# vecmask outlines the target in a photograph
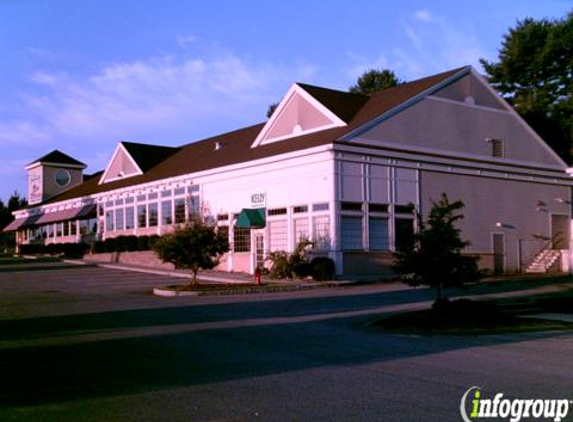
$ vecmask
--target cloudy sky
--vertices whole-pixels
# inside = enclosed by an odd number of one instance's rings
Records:
[[[346,90],[362,72],[371,68],[390,68],[402,79],[409,80],[468,64],[480,69],[479,58],[495,60],[503,34],[523,17],[560,18],[573,9],[572,0],[483,0],[479,2],[394,0],[245,1],[229,0],[0,0],[0,199],[6,199],[15,190],[26,195],[25,164],[57,148],[89,165],[87,172],[94,172],[105,167],[116,144],[122,140],[169,145],[179,145],[265,120],[267,105],[280,99],[292,83],[297,81]]]

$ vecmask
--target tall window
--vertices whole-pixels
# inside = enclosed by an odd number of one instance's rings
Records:
[[[118,208],[115,212],[116,220],[115,218],[116,224],[116,230],[124,230],[125,226],[124,225],[124,209],[122,208]]]
[[[298,242],[297,243],[302,239],[309,239],[310,235],[309,230],[309,223],[308,218],[297,218],[299,219],[294,219],[294,224],[295,242]]]
[[[147,208],[145,204],[143,204],[137,206],[137,220],[138,228],[143,228],[147,227]]]
[[[175,223],[177,224],[181,224],[185,223],[185,202],[184,198],[179,198],[174,200],[174,209]]]
[[[156,203],[152,203],[148,204],[148,226],[150,227],[154,227],[158,225],[158,204]]]
[[[356,216],[341,216],[341,242],[343,250],[359,250],[363,249],[362,228],[362,217]]]
[[[280,221],[271,221],[268,223],[269,227],[269,249],[272,251],[285,251],[287,248],[287,220],[282,220]]]
[[[161,204],[162,210],[162,225],[169,225],[173,224],[172,207],[172,202],[173,201],[169,200],[167,201],[163,201]]]
[[[191,220],[200,216],[200,205],[199,196],[197,195],[193,195],[189,197],[188,210],[189,219]]]
[[[379,250],[389,250],[389,242],[388,223],[388,219],[383,217],[369,217],[369,249],[374,251]]]
[[[134,207],[130,206],[125,208],[125,228],[126,230],[130,230],[134,228]]]
[[[410,218],[395,218],[395,241],[396,249],[400,249],[406,247],[410,247],[412,244],[414,232],[414,220]]]
[[[330,220],[329,216],[325,215],[326,216],[317,216],[313,218],[313,236],[314,248],[320,250],[326,250],[330,248],[331,237],[330,236]]]
[[[106,220],[105,219],[106,225],[106,231],[114,231],[114,214],[113,210],[106,210],[105,216]]]
[[[234,227],[234,243],[233,248],[234,252],[250,252],[251,248],[250,235],[250,229],[246,228],[240,228]]]

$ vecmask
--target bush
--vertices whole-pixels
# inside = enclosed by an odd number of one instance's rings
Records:
[[[327,257],[316,257],[310,263],[312,274],[313,279],[317,281],[326,281],[333,280],[335,271],[335,264],[333,260]]]
[[[104,253],[105,251],[105,243],[104,241],[100,241],[98,240],[93,243],[92,249],[92,253]]]
[[[140,251],[149,250],[149,236],[145,235],[137,237],[137,250]]]
[[[116,242],[115,238],[109,238],[104,240],[104,251],[109,253],[117,251]]]
[[[292,277],[292,268],[289,262],[289,256],[286,252],[282,251],[277,251],[273,252],[270,252],[267,259],[273,262],[269,271],[269,277],[272,279],[283,279]]]
[[[125,248],[128,251],[137,251],[138,249],[138,241],[136,236],[134,235],[125,236],[124,242]]]
[[[52,244],[46,245],[38,244],[20,245],[20,254],[33,255],[45,254],[54,255],[63,255],[72,258],[81,258],[86,253],[89,248],[89,245],[82,243],[61,243],[57,244]]]
[[[154,249],[154,246],[156,243],[160,238],[160,236],[155,234],[154,235],[150,235],[148,239],[148,250],[150,249]]]

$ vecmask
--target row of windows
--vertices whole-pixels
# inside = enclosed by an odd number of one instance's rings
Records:
[[[160,202],[151,202],[142,204],[127,206],[119,206],[114,204],[114,208],[106,209],[105,213],[106,231],[115,231],[130,230],[136,228],[142,228],[155,227],[161,224],[162,226],[176,224],[183,224],[189,219],[199,215],[200,211],[200,202],[198,196],[191,196],[186,199],[185,197],[164,200]]]
[[[363,216],[341,216],[341,245],[343,250],[363,250],[367,248],[372,251],[385,251],[390,250],[390,242],[389,219],[385,217],[379,217],[369,216],[368,221],[368,243],[366,246],[363,231]],[[396,249],[407,244],[411,241],[414,231],[414,220],[411,218],[396,218],[394,226],[395,236],[395,243]]]
[[[30,230],[29,238],[34,239],[47,239],[61,237],[74,236],[78,235],[78,228],[80,236],[85,236],[95,234],[97,233],[97,219],[92,219],[74,221],[70,221],[46,224]]]

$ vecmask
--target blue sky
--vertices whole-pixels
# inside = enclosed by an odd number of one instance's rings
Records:
[[[479,68],[479,58],[495,60],[504,33],[523,17],[560,18],[573,9],[573,2],[560,0],[484,0],[479,2],[386,0],[320,1],[274,1],[96,0],[0,0],[0,199],[5,200],[15,189],[26,195],[25,164],[57,148],[89,165],[87,172],[94,172],[105,167],[116,144],[122,140],[170,145],[179,145],[262,121],[269,104],[280,99],[292,83],[297,81],[346,90],[362,72],[371,68],[387,68],[395,71],[401,79],[409,80],[468,64]]]

